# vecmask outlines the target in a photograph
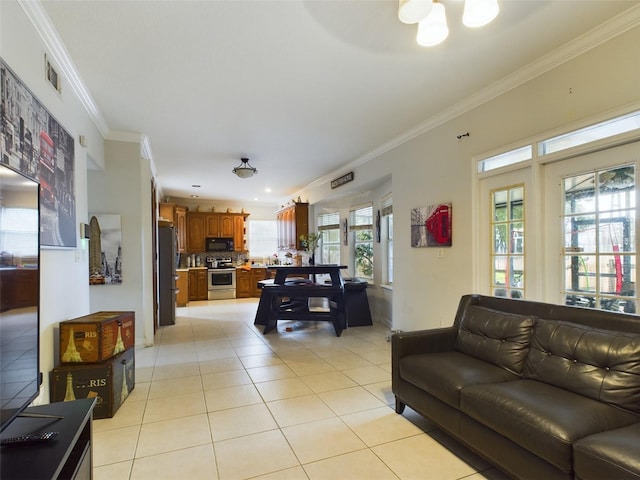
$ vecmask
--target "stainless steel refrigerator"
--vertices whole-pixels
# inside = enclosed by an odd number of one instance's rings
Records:
[[[175,227],[159,227],[158,232],[158,268],[159,284],[158,289],[159,299],[158,303],[159,305],[158,320],[160,326],[175,324],[176,304],[176,266],[178,258],[177,255],[177,241]]]

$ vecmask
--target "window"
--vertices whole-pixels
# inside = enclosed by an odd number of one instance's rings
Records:
[[[494,296],[517,298],[524,298],[524,249],[525,231],[524,186],[520,185],[504,189],[496,190],[491,193],[492,214],[491,219],[492,250],[491,275],[491,288]]]
[[[563,196],[564,204],[563,223],[564,295],[566,303],[587,307],[635,313],[636,296],[635,285],[636,246],[635,229],[636,216],[635,205],[635,168],[632,164],[609,169],[567,177],[563,181]]]
[[[265,257],[272,256],[277,250],[277,229],[275,220],[249,220],[248,224],[249,242],[249,246],[252,257]]]
[[[371,205],[370,205],[350,211],[350,229],[353,233],[354,257],[353,256],[355,276],[369,279],[373,279],[373,210]]]
[[[327,264],[340,264],[340,220],[338,212],[319,214],[317,220],[317,228],[320,235],[320,263]]]
[[[532,158],[532,145],[528,145],[523,147],[484,159],[478,162],[478,172],[481,173],[518,163]]]
[[[384,273],[385,283],[389,285],[393,283],[393,220],[392,197],[390,194],[382,198],[382,213],[383,225],[381,226],[383,233],[384,242],[386,243],[385,254],[385,260],[386,270]]]
[[[37,209],[18,208],[2,208],[0,211],[0,219],[3,234],[0,238],[0,251],[9,252],[18,257],[37,257],[38,253],[37,248],[39,244],[38,217],[39,214]]]
[[[551,138],[541,141],[538,146],[538,155],[546,155],[557,152],[577,146],[634,130],[640,129],[640,111],[619,117]]]

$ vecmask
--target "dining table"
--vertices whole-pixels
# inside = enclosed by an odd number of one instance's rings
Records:
[[[264,326],[264,335],[277,328],[277,320],[318,321],[330,321],[338,338],[346,327],[345,312],[345,292],[344,281],[340,272],[348,267],[344,265],[328,264],[306,266],[278,265],[267,266],[267,271],[272,275],[273,279],[260,281],[261,294],[255,319],[254,324]],[[322,277],[323,281],[318,281],[318,277]]]

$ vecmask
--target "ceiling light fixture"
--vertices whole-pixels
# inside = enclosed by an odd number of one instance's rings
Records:
[[[423,46],[434,46],[444,41],[448,36],[449,32],[444,5],[439,0],[399,0],[398,16],[403,23],[418,23],[417,43]],[[499,12],[498,0],[465,0],[463,16],[463,24],[468,27],[473,28],[484,26],[496,18]]]
[[[248,178],[252,176],[257,173],[257,169],[253,167],[248,163],[250,159],[246,158],[241,158],[241,164],[233,169],[232,172],[236,175],[241,178]]]

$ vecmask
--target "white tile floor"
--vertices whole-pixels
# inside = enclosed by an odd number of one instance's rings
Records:
[[[265,335],[253,325],[257,299],[193,302],[178,311],[176,325],[159,328],[154,348],[136,348],[136,387],[113,418],[94,420],[94,476],[97,480],[142,479],[303,479],[308,480],[371,479],[504,479],[500,473],[450,440],[408,407],[402,417],[394,412],[390,373],[390,344],[386,341],[389,331],[381,326],[349,328],[337,339],[331,325],[325,322],[279,322],[278,330]],[[458,455],[443,447],[439,441],[449,445]]]

